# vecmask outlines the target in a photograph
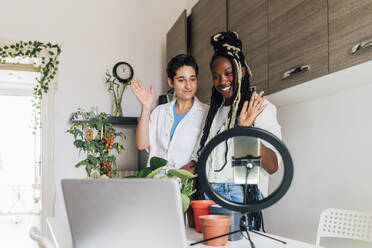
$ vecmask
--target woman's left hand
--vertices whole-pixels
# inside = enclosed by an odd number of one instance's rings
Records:
[[[267,96],[263,96],[264,92],[262,91],[257,95],[256,91],[254,91],[249,102],[247,101],[244,102],[241,112],[238,118],[238,125],[241,126],[252,126],[254,123],[258,115],[262,113],[265,108],[266,108],[267,104],[263,104]]]

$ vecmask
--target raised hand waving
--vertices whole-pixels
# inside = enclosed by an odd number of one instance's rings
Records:
[[[247,101],[244,102],[242,109],[238,118],[238,125],[241,126],[252,126],[254,123],[256,119],[263,111],[266,108],[267,104],[263,104],[267,96],[263,96],[264,92],[262,91],[257,95],[256,91],[254,91],[249,102]]]
[[[151,84],[150,88],[150,92],[145,89],[141,83],[142,82],[138,79],[132,79],[131,82],[130,86],[131,90],[134,94],[138,100],[142,105],[143,108],[147,109],[151,109],[154,97],[153,88]]]

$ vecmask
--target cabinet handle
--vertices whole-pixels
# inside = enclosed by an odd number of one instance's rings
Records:
[[[310,66],[308,65],[304,65],[300,66],[294,67],[283,73],[281,77],[281,80],[284,80],[288,78],[294,74],[302,72],[301,73],[308,71],[310,71]]]
[[[351,48],[351,52],[350,50],[351,55],[355,54],[356,52],[360,50],[368,47],[372,45],[372,39],[368,39],[370,40],[367,40],[357,44]]]

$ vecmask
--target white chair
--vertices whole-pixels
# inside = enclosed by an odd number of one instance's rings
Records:
[[[372,243],[372,212],[364,212],[331,208],[327,208],[321,213],[319,223],[317,235],[316,246],[318,247],[320,242],[320,238],[323,237],[342,238],[355,240],[364,241]]]
[[[30,229],[29,233],[31,238],[36,241],[39,247],[42,248],[54,248],[54,246],[50,240],[45,237],[41,235],[40,231],[37,227],[33,226]]]

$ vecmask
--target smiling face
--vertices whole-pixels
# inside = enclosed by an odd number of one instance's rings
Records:
[[[235,82],[233,74],[233,67],[230,61],[230,60],[225,57],[218,57],[212,64],[212,73],[213,83],[216,90],[224,97],[226,103],[231,101],[237,86],[234,82]]]
[[[193,98],[196,92],[197,88],[197,76],[195,71],[193,67],[191,66],[182,66],[176,71],[176,75],[172,79],[168,78],[168,82],[169,86],[174,88],[175,96],[176,94],[177,99],[182,100],[189,100]]]

